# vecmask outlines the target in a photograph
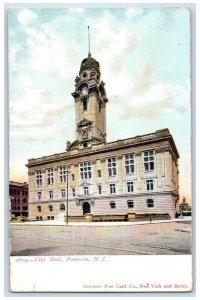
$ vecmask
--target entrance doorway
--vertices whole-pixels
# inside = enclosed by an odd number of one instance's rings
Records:
[[[91,211],[90,207],[90,203],[88,202],[84,202],[83,205],[83,215],[87,214],[85,213],[90,213]]]

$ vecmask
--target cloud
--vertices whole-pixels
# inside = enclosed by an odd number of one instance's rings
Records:
[[[144,67],[144,69],[142,75],[137,78],[135,78],[135,92],[140,93],[141,93],[147,90],[149,87],[151,83],[151,76],[153,73],[154,69],[151,65],[147,64]]]
[[[20,11],[17,17],[18,22],[22,24],[23,25],[27,25],[31,23],[36,19],[37,19],[37,14],[34,12],[28,9],[24,9]]]
[[[101,65],[102,73],[106,81],[110,81],[115,77],[120,75],[120,73],[126,73],[126,68],[125,70],[127,59],[133,55],[138,46],[138,39],[134,29],[121,24],[115,17],[110,14],[111,13],[105,12],[100,21],[95,24],[97,30],[97,34],[95,42],[96,48],[102,49],[97,53],[96,58],[100,61]]]
[[[69,11],[76,13],[82,14],[84,11],[84,9],[82,8],[70,8]]]
[[[127,94],[125,98],[126,100],[126,105],[124,105],[124,102],[117,98],[115,100],[121,107],[122,112],[120,116],[121,119],[137,118],[154,119],[158,119],[164,114],[169,114],[178,113],[182,114],[186,112],[188,108],[190,96],[190,91],[187,85],[172,86],[168,84],[158,83],[150,86],[147,90],[142,93],[138,94],[134,94],[134,89]]]
[[[27,40],[27,44],[29,51],[29,55],[30,67],[34,70],[41,73],[47,73],[51,76],[55,76],[60,79],[64,78],[66,79],[68,74],[70,73],[73,67],[73,62],[75,62],[79,56],[79,52],[63,39],[60,34],[56,33],[51,26],[47,24],[43,24],[40,29],[32,28],[30,27],[26,28]]]
[[[126,15],[129,16],[134,17],[142,15],[143,11],[143,9],[139,9],[129,8],[126,10]]]
[[[69,101],[62,102],[56,103],[54,100],[52,95],[48,92],[43,92],[39,90],[35,89],[27,89],[25,97],[17,101],[12,101],[10,105],[10,129],[12,138],[24,139],[25,137],[33,139],[35,138],[36,140],[41,138],[46,139],[51,138],[55,128],[60,126],[62,129],[62,124],[58,121],[67,116],[67,112],[72,106]]]

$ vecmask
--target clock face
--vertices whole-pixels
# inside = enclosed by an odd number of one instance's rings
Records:
[[[86,86],[84,86],[81,91],[83,95],[87,95],[88,94],[88,90]]]

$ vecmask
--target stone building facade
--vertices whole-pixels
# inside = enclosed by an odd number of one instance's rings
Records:
[[[67,216],[68,220],[76,221],[127,220],[133,221],[139,219],[150,217],[157,218],[173,218],[177,209],[179,196],[178,175],[178,161],[179,155],[172,136],[167,128],[148,134],[108,143],[106,141],[106,107],[108,100],[106,96],[105,85],[101,78],[99,63],[89,53],[87,58],[82,61],[79,74],[75,80],[75,90],[72,94],[75,102],[76,128],[76,139],[73,143],[67,142],[66,152],[29,160],[27,164],[30,190],[29,201],[30,219],[50,219],[63,218]]]

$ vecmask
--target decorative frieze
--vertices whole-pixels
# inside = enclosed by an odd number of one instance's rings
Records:
[[[140,157],[142,154],[142,152],[140,151],[136,152],[135,155],[136,157]]]

